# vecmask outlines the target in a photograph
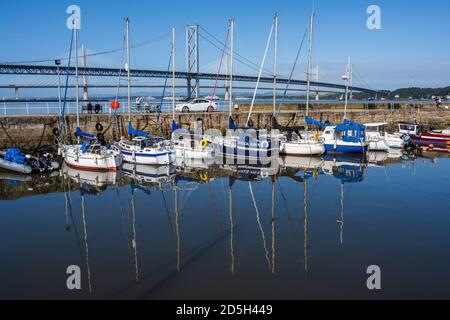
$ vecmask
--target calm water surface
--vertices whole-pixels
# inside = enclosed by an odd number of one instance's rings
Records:
[[[399,156],[370,155],[370,162],[349,158],[283,158],[278,168],[256,168],[245,166],[210,167],[201,162],[171,168],[127,167],[119,174],[101,174],[81,172],[65,168],[53,177],[20,177],[0,172],[0,298],[121,299],[297,299],[332,298],[450,298],[450,159],[436,155],[427,158],[405,159]],[[367,268],[372,265],[380,266],[382,274],[382,290],[374,293],[367,289]],[[74,264],[81,268],[82,291],[68,291],[66,268]]]

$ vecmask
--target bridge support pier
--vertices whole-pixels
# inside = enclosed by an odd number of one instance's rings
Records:
[[[19,90],[19,88],[17,87],[15,87],[15,99],[18,100],[20,99]]]

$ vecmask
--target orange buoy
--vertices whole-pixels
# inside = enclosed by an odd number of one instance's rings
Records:
[[[116,100],[113,100],[111,103],[111,109],[114,110],[119,110],[120,108],[120,102]]]

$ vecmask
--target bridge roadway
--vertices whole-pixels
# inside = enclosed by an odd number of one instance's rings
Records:
[[[58,73],[58,66],[24,65],[0,65],[0,74],[7,75],[51,75],[56,76]],[[87,68],[79,68],[80,75],[99,77],[126,77],[127,73],[124,69],[108,68],[101,68],[89,67]],[[176,79],[185,79],[188,83],[187,87],[191,86],[191,80],[195,79],[202,80],[224,80],[229,80],[229,75],[223,74],[201,73],[175,72]],[[172,71],[148,70],[136,70],[131,70],[131,77],[136,78],[172,78]],[[321,82],[316,82],[312,81],[311,84],[314,88],[321,88],[345,90],[345,85]],[[289,79],[280,77],[276,79],[278,84],[290,84],[294,86],[306,86],[308,81],[302,80]],[[233,75],[233,81],[240,82],[257,82],[258,77],[245,75]],[[358,87],[350,87],[350,91],[361,92],[378,95],[386,92]],[[75,68],[60,67],[59,69],[61,74],[67,74],[68,71],[71,75],[75,73]],[[260,83],[273,83],[274,78],[265,76],[260,79]]]

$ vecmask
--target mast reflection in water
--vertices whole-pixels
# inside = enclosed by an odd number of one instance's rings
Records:
[[[216,165],[199,161],[185,162],[159,167],[125,165],[120,173],[83,172],[64,167],[54,176],[20,176],[0,171],[0,238],[0,247],[3,257],[0,267],[0,298],[49,298],[206,299],[222,299],[387,298],[450,298],[448,289],[450,261],[446,244],[450,242],[449,159],[438,155],[427,158],[410,159],[400,154],[369,154],[367,159],[343,157],[304,158],[290,157],[281,158],[278,167],[257,167],[241,165]],[[372,264],[380,265],[386,286],[375,296],[366,287],[366,268]],[[66,290],[67,266],[77,265],[81,269],[82,291]]]

